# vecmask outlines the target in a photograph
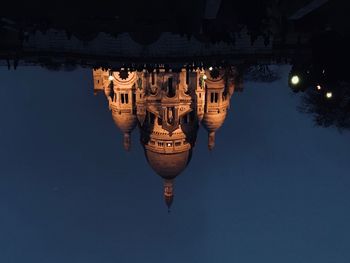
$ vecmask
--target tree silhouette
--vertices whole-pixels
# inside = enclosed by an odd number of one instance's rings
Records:
[[[350,82],[339,82],[333,84],[330,90],[321,86],[320,89],[316,88],[310,88],[303,94],[302,98],[302,102],[299,108],[300,112],[311,114],[316,125],[326,127],[334,126],[340,130],[350,130]]]

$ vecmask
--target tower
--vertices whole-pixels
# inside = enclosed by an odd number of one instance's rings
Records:
[[[174,186],[175,178],[182,173],[190,162],[200,123],[208,130],[208,146],[211,151],[215,144],[215,133],[222,125],[226,117],[229,101],[234,89],[234,84],[226,69],[195,70],[191,71],[187,68],[176,71],[161,69],[154,70],[143,70],[138,72],[125,70],[115,71],[94,70],[94,91],[104,91],[107,98],[114,122],[124,135],[124,149],[129,150],[131,141],[130,136],[137,123],[140,130],[140,139],[147,160],[152,169],[163,179],[163,196],[169,211],[174,199]]]
[[[205,108],[202,123],[208,132],[208,149],[211,150],[215,147],[215,134],[217,130],[221,127],[225,120],[230,103],[230,98],[233,92],[232,83],[228,83],[228,80],[225,73],[225,69],[218,68],[212,69],[210,70],[206,70],[204,75],[201,76],[205,83]]]
[[[174,180],[186,167],[190,161],[198,129],[198,121],[196,116],[195,91],[189,83],[186,83],[186,72],[168,72],[162,71],[144,74],[145,93],[144,106],[146,113],[145,120],[141,126],[141,142],[144,148],[147,161],[155,172],[164,179],[164,199],[169,209],[173,201],[173,186]]]

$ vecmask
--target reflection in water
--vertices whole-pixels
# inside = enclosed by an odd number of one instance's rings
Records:
[[[192,71],[184,69],[175,71],[162,69],[155,70],[150,72],[145,70],[139,72],[123,70],[118,71],[97,69],[93,71],[95,93],[102,90],[107,97],[113,120],[124,136],[124,148],[129,151],[131,144],[131,133],[138,125],[141,135],[141,143],[144,148],[146,158],[153,170],[164,179],[164,198],[169,210],[173,200],[173,188],[174,180],[186,167],[190,161],[200,123],[208,132],[208,147],[211,151],[215,145],[215,133],[224,123],[230,103],[230,99],[234,91],[237,72],[234,67],[218,68],[210,68],[206,70],[196,70]]]

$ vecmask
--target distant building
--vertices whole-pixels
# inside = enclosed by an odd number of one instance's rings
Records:
[[[94,85],[94,92],[104,91],[109,103],[109,108],[112,113],[112,117],[117,127],[122,131],[124,139],[124,148],[129,151],[131,143],[131,133],[138,124],[141,132],[141,142],[144,148],[147,160],[154,171],[164,179],[164,199],[169,209],[173,201],[173,186],[174,180],[186,167],[190,161],[200,122],[209,133],[208,148],[213,150],[215,143],[215,133],[222,125],[226,117],[235,85],[235,70],[228,68],[212,68],[205,70],[191,70],[182,69],[177,72],[170,70],[160,69],[149,72],[145,70],[140,72],[124,70],[115,71],[98,69],[93,71]]]

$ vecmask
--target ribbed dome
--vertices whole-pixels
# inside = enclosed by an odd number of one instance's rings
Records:
[[[148,161],[150,165],[155,172],[162,177],[166,179],[173,179],[178,175],[185,169],[191,158],[191,150],[184,151],[184,152],[168,154],[155,152],[145,148],[145,154]]]
[[[202,122],[203,126],[205,127],[207,131],[211,132],[215,131],[221,127],[225,120],[227,113],[226,111],[223,111],[219,113],[205,113]]]
[[[112,111],[112,117],[117,127],[124,133],[130,133],[135,127],[137,123],[137,116],[129,113],[122,113],[120,114],[116,111]]]

